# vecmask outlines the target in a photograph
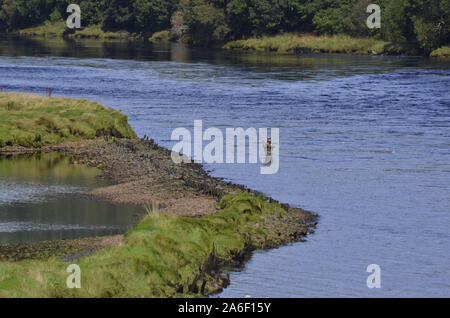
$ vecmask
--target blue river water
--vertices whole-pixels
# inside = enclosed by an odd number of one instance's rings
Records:
[[[350,56],[340,55],[277,56],[195,50],[176,45],[169,47],[151,47],[133,44],[100,44],[96,42],[60,43],[55,40],[22,42],[3,39],[0,43],[0,87],[5,91],[21,91],[44,94],[46,86],[54,89],[54,95],[92,99],[124,112],[138,135],[147,135],[163,146],[172,147],[171,132],[178,127],[192,128],[194,120],[202,120],[204,128],[249,127],[275,127],[280,129],[280,169],[275,175],[261,175],[257,164],[218,164],[204,166],[214,175],[262,191],[278,200],[318,213],[320,217],[316,232],[303,242],[267,251],[255,251],[245,266],[230,273],[231,283],[218,297],[403,297],[450,297],[450,66],[448,62],[415,57]],[[381,269],[381,288],[369,289],[366,284],[368,264],[378,264]]]

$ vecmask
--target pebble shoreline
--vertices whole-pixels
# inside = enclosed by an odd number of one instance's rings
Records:
[[[152,140],[135,139],[97,138],[97,139],[47,146],[40,149],[34,149],[19,147],[0,148],[0,153],[17,154],[36,152],[60,152],[77,157],[75,164],[84,164],[102,169],[104,177],[113,182],[112,186],[92,190],[84,195],[96,200],[104,200],[115,203],[131,203],[156,207],[160,213],[166,213],[181,216],[197,217],[218,212],[218,202],[223,195],[228,194],[247,192],[255,196],[260,196],[271,202],[278,202],[261,193],[233,183],[209,176],[201,166],[195,163],[175,164],[171,159],[171,151],[158,145]],[[89,255],[99,249],[119,245],[122,239],[121,235],[61,241],[0,245],[0,261],[16,261],[24,259],[43,259],[55,256],[67,261]],[[278,247],[292,242],[303,241],[306,235],[313,233],[319,215],[297,208],[291,207],[287,204],[281,206],[288,212],[285,218],[268,217],[263,226],[274,234],[260,247],[264,249]],[[233,260],[234,265],[244,262],[251,249],[245,249],[241,255],[236,255]]]

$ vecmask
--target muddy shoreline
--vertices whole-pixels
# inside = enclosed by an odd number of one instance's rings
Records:
[[[134,139],[99,138],[98,139],[48,146],[38,149],[12,147],[0,149],[0,153],[11,154],[20,154],[36,152],[59,152],[74,156],[78,159],[73,164],[83,164],[101,169],[104,177],[111,181],[114,185],[92,190],[84,195],[96,200],[104,200],[114,203],[132,203],[146,206],[149,211],[186,217],[199,217],[220,211],[218,203],[225,194],[234,194],[246,192],[254,196],[263,198],[266,202],[279,202],[263,194],[240,185],[209,176],[200,164],[192,163],[174,164],[171,158],[171,151],[156,144],[153,140]],[[266,240],[255,246],[254,242],[246,242],[243,250],[226,260],[216,259],[212,254],[207,264],[204,265],[199,278],[206,277],[213,278],[215,287],[206,294],[216,293],[229,284],[229,279],[223,273],[223,269],[242,265],[253,250],[274,248],[294,242],[303,241],[306,235],[313,233],[319,215],[297,208],[291,207],[287,204],[282,204],[282,208],[288,212],[282,219],[276,215],[265,217],[264,228],[269,234]],[[122,235],[111,237],[83,238],[74,240],[47,242],[39,242],[27,244],[12,244],[0,246],[0,261],[14,261],[26,259],[43,259],[56,256],[63,260],[68,261],[89,255],[99,249],[121,245]]]
[[[100,249],[120,245],[124,235],[115,235],[113,236],[106,236],[74,239],[70,240],[60,240],[24,243],[17,243],[0,245],[0,261],[7,262],[14,262],[29,259],[34,259],[39,260],[46,259],[50,257],[57,257],[64,261],[70,262],[80,257],[87,256]]]

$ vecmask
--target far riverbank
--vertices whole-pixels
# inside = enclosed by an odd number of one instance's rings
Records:
[[[221,45],[217,45],[215,49],[252,51],[257,52],[270,52],[282,54],[300,54],[323,53],[356,54],[364,55],[415,56],[423,55],[416,43],[409,42],[397,43],[384,41],[376,38],[362,37],[354,37],[342,34],[338,35],[322,35],[290,33],[267,36],[255,37],[227,42]],[[111,32],[104,32],[99,25],[90,26],[77,30],[68,30],[64,22],[52,23],[16,31],[15,33],[21,36],[29,37],[79,39],[96,39],[104,41],[116,40],[123,41],[138,41],[159,44],[174,41],[184,41],[183,38],[176,40],[172,37],[170,30],[159,31],[147,38],[140,35],[123,31]],[[450,46],[443,46],[430,52],[429,56],[435,58],[446,59],[450,58]]]
[[[319,36],[304,34],[282,34],[274,36],[265,36],[233,41],[227,43],[222,47],[227,50],[239,50],[261,52],[272,52],[286,54],[334,53],[370,55],[401,55],[416,56],[421,54],[414,43],[396,43],[388,42],[372,38],[357,38],[345,35],[341,35],[327,36],[328,35]],[[445,46],[431,52],[430,57],[446,58],[450,57],[450,48]]]

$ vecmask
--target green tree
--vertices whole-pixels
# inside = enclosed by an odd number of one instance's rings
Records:
[[[226,8],[226,12],[228,19],[228,24],[231,29],[231,36],[234,38],[240,38],[247,35],[251,34],[252,29],[248,22],[249,20],[249,7],[248,0],[232,0],[227,3]]]
[[[105,1],[96,1],[84,0],[79,3],[79,5],[82,13],[81,17],[83,26],[96,25],[101,24],[103,19],[103,13],[107,7]]]
[[[133,6],[133,9],[135,13],[136,21],[136,29],[140,32],[145,33],[148,35],[161,30],[170,28],[170,19],[176,7],[175,1],[161,0],[136,0]]]
[[[344,17],[347,16],[347,8],[341,7],[336,8],[329,8],[320,11],[315,15],[313,19],[313,23],[315,27],[315,32],[321,34],[325,33],[326,34],[331,34],[342,33],[344,30]]]
[[[449,0],[431,0],[427,1],[421,0],[415,0],[413,3],[413,8],[414,14],[411,19],[413,21],[414,29],[414,33],[421,47],[427,55],[429,53],[433,50],[449,42],[450,34],[449,30],[450,26],[450,5]]]
[[[282,1],[276,0],[249,0],[249,22],[252,29],[252,33],[256,35],[275,33],[280,30],[280,26],[282,25],[283,15],[284,17],[283,10]]]
[[[370,4],[374,3],[376,4],[377,2],[373,0],[357,0],[352,2],[349,6],[348,16],[344,20],[344,33],[354,36],[374,36],[379,34],[381,32],[377,29],[368,29],[366,22],[368,17],[367,8]],[[384,11],[382,8],[382,18]]]
[[[123,30],[131,32],[135,31],[136,17],[133,8],[133,2],[126,0],[111,0],[106,2],[107,4],[102,23],[102,29],[106,31],[116,31]]]
[[[218,8],[206,0],[188,0],[183,3],[183,11],[185,15],[185,20],[192,43],[198,45],[212,45],[224,41],[230,30],[226,20],[224,9]]]
[[[411,22],[412,0],[388,0],[386,4],[385,8],[382,12],[382,30],[383,36],[386,40],[396,42],[404,42],[415,39],[414,34],[412,20]]]

